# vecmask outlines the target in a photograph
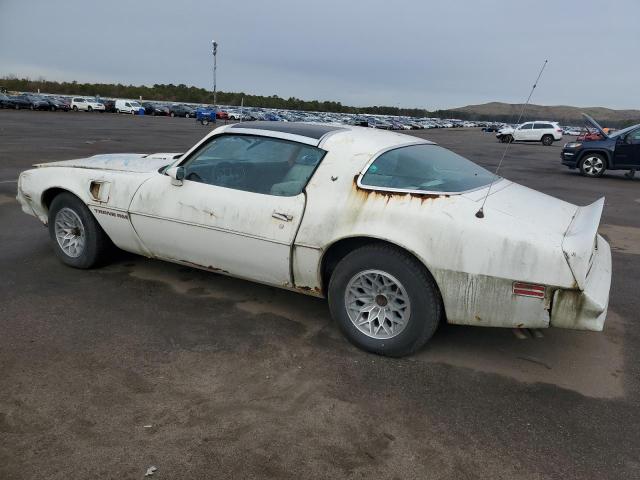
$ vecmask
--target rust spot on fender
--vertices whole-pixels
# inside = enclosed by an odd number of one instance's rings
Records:
[[[380,198],[384,199],[387,205],[392,199],[411,198],[415,198],[420,200],[422,205],[426,201],[430,201],[448,198],[451,196],[447,194],[419,193],[413,192],[394,192],[390,191],[365,189],[358,186],[357,181],[360,174],[354,175],[353,184],[353,189],[357,196],[361,198],[364,201],[370,198]]]
[[[208,266],[200,265],[196,263],[184,260],[179,260],[179,262],[185,264],[190,265],[196,268],[201,269],[207,270],[215,273],[228,274],[229,274],[229,272],[223,269],[211,266]]]
[[[286,288],[290,288],[301,293],[308,295],[318,296],[322,296],[322,291],[319,287],[301,286],[292,285],[288,282],[285,282],[284,287]]]

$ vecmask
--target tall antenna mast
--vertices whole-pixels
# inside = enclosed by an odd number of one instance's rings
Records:
[[[497,175],[502,164],[513,140],[507,143],[495,172],[494,177],[491,182],[488,189],[487,193],[484,198],[480,209],[476,212],[475,216],[478,218],[484,218],[484,207],[493,185],[498,177]],[[515,125],[519,125],[536,87],[549,60],[545,60],[533,85],[528,97],[521,110],[519,116]]]

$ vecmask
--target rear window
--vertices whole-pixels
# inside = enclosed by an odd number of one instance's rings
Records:
[[[369,166],[360,183],[364,186],[395,190],[405,190],[448,193],[468,191],[488,185],[495,179],[495,175],[465,158],[453,152],[436,145],[412,145],[391,150],[382,154]]]

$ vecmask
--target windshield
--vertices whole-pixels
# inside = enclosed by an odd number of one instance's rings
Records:
[[[640,126],[640,124],[636,125],[634,125],[610,134],[609,135],[610,138],[614,138],[625,134]]]
[[[139,107],[141,106],[138,102],[134,101],[132,101],[131,100],[130,105],[134,107]]]
[[[488,185],[496,179],[495,175],[458,154],[436,145],[423,145],[401,147],[384,153],[371,164],[361,181],[360,185],[393,189],[438,192],[463,192]]]

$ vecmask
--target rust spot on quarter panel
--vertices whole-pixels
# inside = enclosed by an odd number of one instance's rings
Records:
[[[428,200],[433,200],[447,198],[451,195],[445,194],[422,193],[410,192],[394,192],[390,191],[365,189],[358,186],[357,181],[360,174],[354,175],[353,184],[353,188],[357,195],[362,198],[363,201],[372,198],[381,198],[385,199],[385,203],[389,203],[389,200],[403,198],[413,198],[420,199],[421,203],[423,203]]]

